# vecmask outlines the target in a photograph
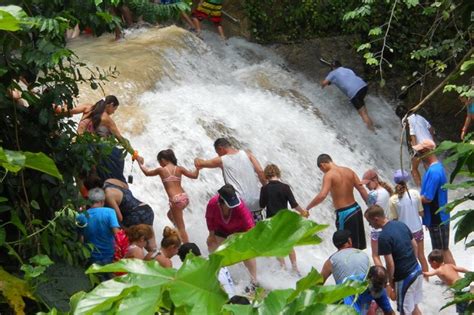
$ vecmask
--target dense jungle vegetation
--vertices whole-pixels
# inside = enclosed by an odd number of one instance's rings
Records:
[[[66,113],[56,113],[53,104],[63,103],[72,108],[79,93],[79,84],[88,84],[93,89],[101,89],[101,84],[120,75],[112,64],[108,69],[89,68],[66,47],[65,31],[78,25],[82,28],[88,27],[95,36],[125,28],[125,22],[115,14],[125,5],[144,20],[151,23],[176,20],[181,11],[189,11],[191,3],[179,1],[168,5],[158,5],[146,0],[37,0],[7,1],[0,5],[0,273],[0,312],[33,313],[42,311],[57,314],[64,312],[91,314],[107,312],[152,314],[159,310],[164,313],[185,313],[202,314],[204,310],[213,313],[241,314],[352,313],[350,308],[337,304],[342,297],[364,291],[366,283],[348,283],[338,286],[322,286],[322,276],[315,270],[299,281],[296,289],[276,290],[268,293],[258,292],[254,306],[225,305],[226,299],[215,278],[209,279],[220,267],[258,256],[287,255],[293,246],[315,244],[321,241],[316,233],[326,227],[303,219],[293,213],[285,212],[228,242],[226,246],[208,258],[192,257],[178,270],[161,268],[152,262],[123,261],[104,267],[92,267],[87,274],[109,271],[127,271],[128,275],[99,284],[93,290],[93,283],[82,267],[90,254],[90,248],[79,243],[74,221],[77,209],[87,203],[78,192],[74,179],[87,172],[117,144],[114,139],[101,139],[90,134],[76,135],[76,126],[61,119]],[[407,79],[406,89],[432,75],[442,78],[437,89],[456,96],[474,97],[472,78],[474,71],[473,31],[474,9],[473,1],[365,0],[354,1],[292,0],[247,0],[241,1],[251,22],[251,31],[255,40],[266,43],[293,41],[320,36],[348,34],[356,35],[360,42],[354,49],[363,56],[377,81],[383,86],[395,73],[404,73]],[[473,200],[474,148],[468,135],[463,142],[445,142],[437,149],[451,154],[445,163],[456,163],[448,189],[466,189],[466,195],[448,205],[449,210],[468,200]],[[474,209],[456,213],[456,242],[466,240],[473,231]],[[265,244],[256,243],[253,234],[263,232],[282,241]],[[460,290],[474,279],[472,272],[455,289]],[[13,94],[19,90],[28,107],[14,100]],[[271,225],[282,226],[283,235],[273,235]],[[420,99],[419,107],[434,91],[425,91]],[[473,294],[465,293],[456,298],[472,301]],[[101,150],[90,151],[90,147],[99,143]],[[461,180],[454,181],[457,175],[462,175]],[[466,246],[474,246],[472,239]]]

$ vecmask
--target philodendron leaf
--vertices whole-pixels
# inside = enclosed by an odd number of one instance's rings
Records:
[[[288,303],[294,300],[301,292],[314,286],[323,284],[324,280],[322,276],[316,269],[312,268],[310,272],[308,275],[298,281],[296,285],[296,290],[292,293],[288,299]]]
[[[270,292],[258,309],[258,315],[268,315],[279,314],[284,309],[287,304],[287,300],[294,291],[293,289],[288,289],[284,290],[275,290]]]
[[[261,221],[252,229],[245,233],[237,233],[228,238],[211,256],[218,256],[222,257],[221,266],[228,266],[252,258],[262,256],[284,256],[288,255],[292,248],[299,245],[311,245],[320,243],[322,240],[315,234],[328,226],[326,225],[321,225],[309,220],[303,218],[294,212],[287,210],[283,210],[269,220]]]
[[[62,176],[56,166],[55,162],[50,158],[41,152],[37,153],[27,152],[23,152],[26,158],[25,163],[25,167],[37,170],[50,175],[59,179],[62,180]]]

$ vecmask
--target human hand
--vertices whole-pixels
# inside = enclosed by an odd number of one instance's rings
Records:
[[[389,284],[387,287],[387,292],[389,296],[389,297],[392,301],[396,301],[396,293],[394,288],[392,288]]]
[[[304,218],[308,218],[309,216],[309,211],[305,209],[303,209],[300,213],[300,215],[304,217]]]
[[[136,159],[139,164],[143,165],[144,163],[144,158],[141,156],[137,156]]]
[[[201,169],[201,164],[203,160],[199,158],[195,158],[194,160],[194,164],[196,169],[199,170]]]

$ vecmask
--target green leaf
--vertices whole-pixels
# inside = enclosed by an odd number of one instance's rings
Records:
[[[61,174],[57,168],[53,160],[41,152],[37,153],[28,152],[24,152],[25,159],[25,167],[37,170],[57,178],[61,180],[63,179]]]
[[[287,304],[287,301],[294,291],[295,290],[289,289],[284,290],[275,290],[270,292],[258,309],[258,315],[270,315],[277,314],[281,313]]]
[[[36,200],[32,200],[30,203],[30,206],[35,209],[38,210],[40,209],[40,207],[37,201]]]
[[[12,172],[15,173],[22,169],[24,166],[25,160],[25,156],[20,152],[16,151],[4,150],[1,146],[0,149],[0,165],[7,170]]]
[[[301,292],[312,287],[316,285],[323,284],[324,280],[322,276],[316,269],[312,268],[308,275],[298,281],[296,285],[296,289],[293,293],[288,299],[288,303],[294,300]]]
[[[6,232],[4,228],[2,227],[0,227],[0,246],[1,246],[5,243],[6,237]]]
[[[225,304],[222,308],[223,311],[226,311],[230,312],[231,314],[238,315],[250,315],[254,314],[254,308],[250,305],[230,304]],[[223,312],[223,314],[227,314],[224,312]]]
[[[27,235],[27,232],[25,227],[21,221],[19,217],[17,212],[15,211],[11,211],[11,215],[10,222],[14,225],[21,231],[23,235]]]
[[[287,256],[293,247],[301,245],[308,245],[319,244],[322,240],[315,234],[325,228],[329,225],[321,225],[309,220],[303,218],[294,212],[287,210],[283,210],[269,220],[261,221],[252,229],[245,233],[237,233],[229,237],[210,257],[219,256],[222,258],[222,266],[228,266],[249,259],[259,256]],[[278,243],[278,247],[273,245]]]
[[[359,314],[355,311],[355,309],[350,306],[346,305],[337,305],[317,304],[313,304],[299,313],[297,314],[302,315],[325,314],[349,315],[355,315]]]
[[[469,234],[474,231],[474,211],[471,211],[462,217],[456,224],[455,241],[456,243],[463,239],[466,239]]]
[[[22,19],[27,16],[20,6],[8,5],[10,6],[0,6],[0,30],[11,31],[16,31],[20,29],[21,18]]]
[[[55,263],[46,255],[37,255],[29,259],[30,263],[42,266],[49,266]]]
[[[369,36],[377,36],[381,34],[382,32],[382,31],[381,27],[374,27],[376,28],[372,28],[369,32]]]
[[[0,197],[0,203],[8,201],[8,198],[1,196]]]

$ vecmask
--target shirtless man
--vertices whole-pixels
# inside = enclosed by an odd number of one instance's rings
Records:
[[[368,197],[368,193],[363,186],[355,172],[348,168],[339,166],[334,164],[330,156],[326,154],[320,154],[317,159],[317,164],[321,171],[325,173],[321,190],[317,196],[310,202],[306,208],[308,210],[321,203],[327,196],[330,192],[333,200],[333,204],[336,211],[336,226],[337,230],[350,230],[352,237],[352,243],[354,248],[361,249],[366,249],[366,243],[362,212],[360,207],[355,200],[353,193],[353,188],[357,189],[362,198],[366,201]]]
[[[259,202],[260,194],[260,188],[259,181],[263,185],[267,182],[262,168],[260,164],[253,154],[249,151],[238,150],[232,147],[229,141],[224,138],[220,138],[215,141],[214,145],[215,151],[218,156],[209,160],[205,160],[198,158],[195,159],[195,166],[197,169],[208,168],[221,168],[225,183],[230,184],[234,187],[239,197],[244,201],[246,205],[252,212],[255,222],[260,221],[262,218]]]

